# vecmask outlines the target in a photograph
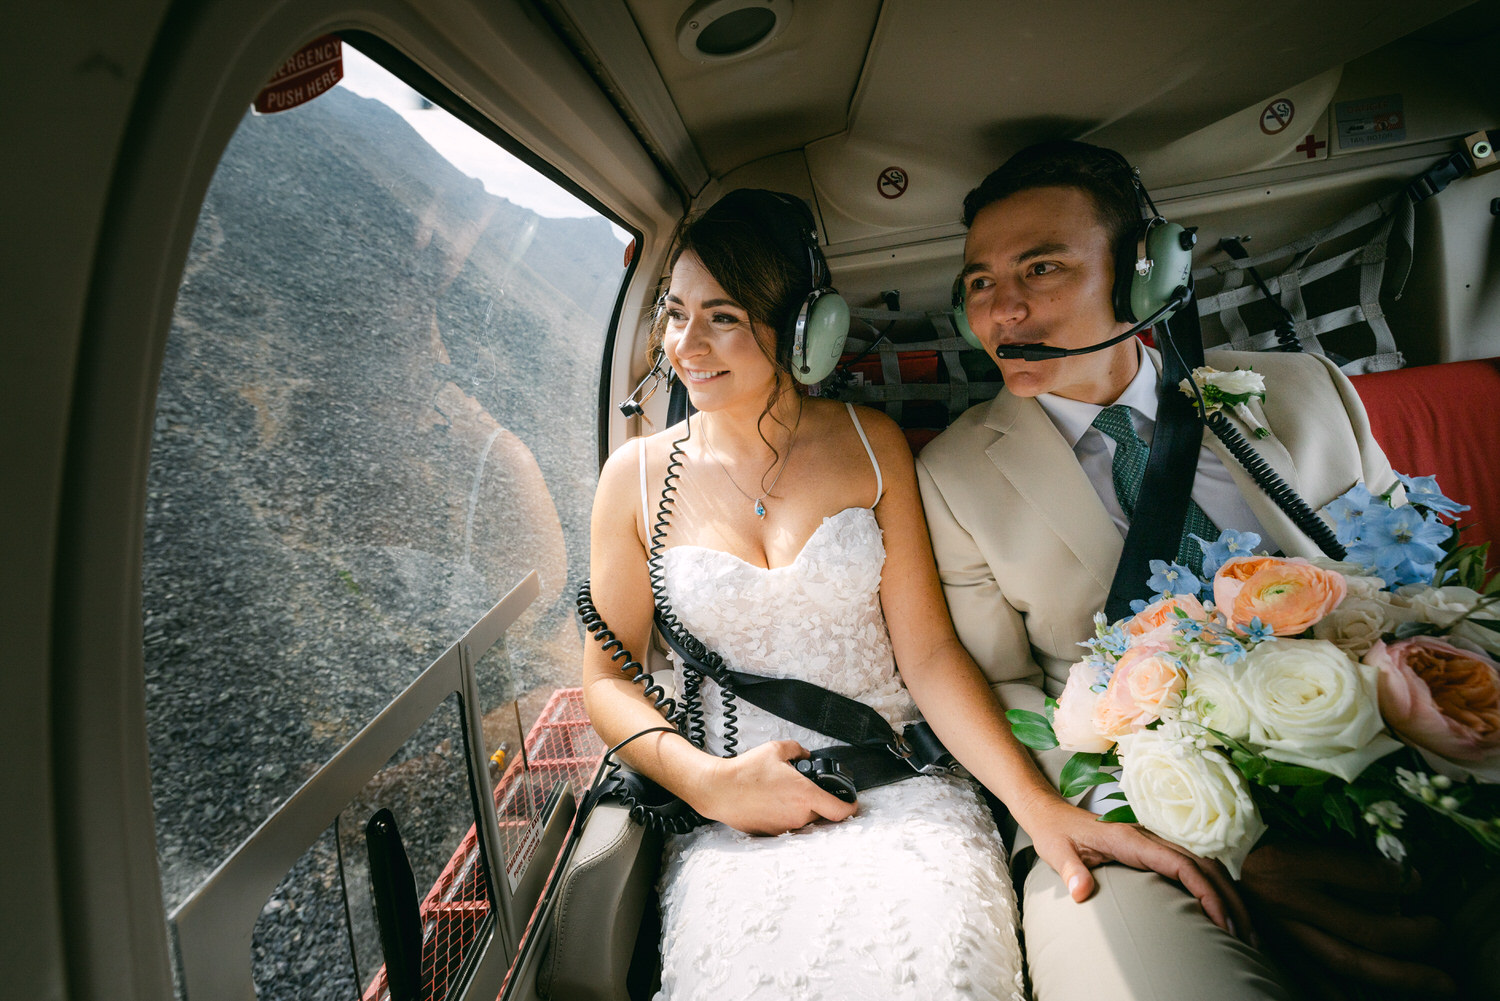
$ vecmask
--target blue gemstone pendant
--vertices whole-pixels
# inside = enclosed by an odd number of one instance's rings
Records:
[[[765,509],[761,500],[757,499],[755,506],[755,512],[759,517],[764,518],[765,514]]]

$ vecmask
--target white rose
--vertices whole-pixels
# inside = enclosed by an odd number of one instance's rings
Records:
[[[1355,661],[1329,641],[1279,639],[1260,643],[1248,655],[1238,681],[1251,717],[1249,740],[1265,748],[1266,757],[1318,769],[1351,781],[1373,761],[1399,748],[1400,744],[1382,733],[1384,726],[1378,707],[1377,684],[1378,668]]]
[[[1263,376],[1251,370],[1238,369],[1230,371],[1212,371],[1203,378],[1206,383],[1219,389],[1223,394],[1230,395],[1265,394],[1265,384]]]
[[[1244,740],[1249,736],[1250,716],[1243,697],[1236,684],[1237,669],[1216,658],[1202,656],[1195,661],[1189,670],[1180,716],[1184,719],[1199,724],[1237,740]]]
[[[1138,820],[1151,831],[1195,853],[1220,860],[1236,879],[1243,861],[1265,828],[1243,776],[1222,754],[1203,750],[1177,726],[1168,724],[1153,730],[1144,730],[1121,739],[1121,786]]]
[[[1457,586],[1434,587],[1422,584],[1411,584],[1398,589],[1398,593],[1412,610],[1414,618],[1447,629],[1461,616],[1475,606],[1482,596],[1471,588]],[[1460,645],[1473,645],[1494,656],[1500,656],[1500,634],[1466,620],[1451,630],[1448,639],[1468,641]],[[1479,618],[1493,619],[1500,618],[1500,603],[1479,610]]]
[[[1314,637],[1332,643],[1354,659],[1361,659],[1385,633],[1390,632],[1401,622],[1409,621],[1415,617],[1404,601],[1394,600],[1390,593],[1361,584],[1361,594],[1351,589],[1345,599],[1312,628]],[[1350,581],[1368,582],[1379,579],[1363,577],[1346,578]]]
[[[1071,666],[1068,680],[1058,700],[1058,705],[1053,713],[1053,727],[1060,746],[1074,752],[1100,753],[1109,750],[1114,744],[1114,739],[1100,735],[1094,727],[1093,713],[1100,694],[1091,690],[1098,677],[1098,670],[1086,662],[1079,662]]]

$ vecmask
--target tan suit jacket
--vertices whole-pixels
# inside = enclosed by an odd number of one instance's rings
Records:
[[[924,449],[916,462],[919,482],[941,580],[958,635],[1008,708],[1043,709],[1043,692],[1059,695],[1071,665],[1083,656],[1078,642],[1094,635],[1093,615],[1103,609],[1124,542],[1066,441],[1037,402],[1002,391],[993,401],[973,407]],[[1273,436],[1257,440],[1246,427],[1240,427],[1262,456],[1317,511],[1361,480],[1378,494],[1396,482],[1388,462],[1371,435],[1363,405],[1346,377],[1332,363],[1316,355],[1210,351],[1207,362],[1220,370],[1249,367],[1265,376],[1267,400],[1250,408]],[[1234,477],[1247,503],[1269,535],[1261,546],[1291,555],[1319,556],[1318,547],[1266,496],[1210,431],[1204,438]],[[1070,753],[1057,749],[1036,755],[1043,770],[1055,784]]]

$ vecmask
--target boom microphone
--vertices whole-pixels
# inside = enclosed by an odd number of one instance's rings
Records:
[[[1189,287],[1184,285],[1175,289],[1168,301],[1148,317],[1117,336],[1087,347],[1068,349],[1040,343],[1005,345],[998,345],[994,351],[996,358],[1014,360],[1039,361],[1051,360],[1099,351],[1117,344],[1148,329],[1168,314],[1182,307],[1192,295]]]

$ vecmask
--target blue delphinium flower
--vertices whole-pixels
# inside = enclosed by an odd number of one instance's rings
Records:
[[[1445,557],[1441,545],[1449,539],[1454,529],[1441,521],[1435,513],[1425,517],[1411,504],[1399,508],[1371,509],[1366,513],[1358,541],[1349,547],[1348,558],[1372,569],[1395,586],[1403,584],[1429,581],[1434,573],[1436,563]]]
[[[1439,514],[1455,519],[1461,512],[1469,510],[1469,506],[1457,502],[1443,495],[1437,485],[1435,476],[1411,477],[1396,471],[1395,474],[1405,488],[1407,499],[1410,503],[1424,507]]]
[[[1133,614],[1138,614],[1144,610],[1147,606],[1147,602],[1143,599],[1133,599],[1129,604],[1130,609]]]
[[[1173,624],[1173,629],[1189,640],[1196,639],[1201,636],[1206,625],[1198,620],[1184,617],[1176,620]]]
[[[1257,617],[1253,617],[1244,630],[1246,641],[1250,643],[1259,643],[1274,638],[1275,633]]]
[[[1327,506],[1328,513],[1333,517],[1336,538],[1342,545],[1349,546],[1359,539],[1366,514],[1371,511],[1378,512],[1386,507],[1383,501],[1371,494],[1363,484],[1357,484]]]
[[[1234,664],[1246,657],[1246,650],[1243,644],[1231,635],[1214,636],[1214,642],[1211,648],[1213,654],[1227,664]]]
[[[1261,540],[1258,534],[1251,532],[1241,532],[1225,529],[1215,542],[1211,543],[1195,534],[1190,535],[1204,552],[1202,571],[1202,576],[1206,585],[1228,559],[1253,554],[1255,547],[1259,545]]]
[[[1148,565],[1152,573],[1147,586],[1157,593],[1164,596],[1173,594],[1198,595],[1203,585],[1190,569],[1175,563],[1169,564],[1161,560],[1151,560]]]

